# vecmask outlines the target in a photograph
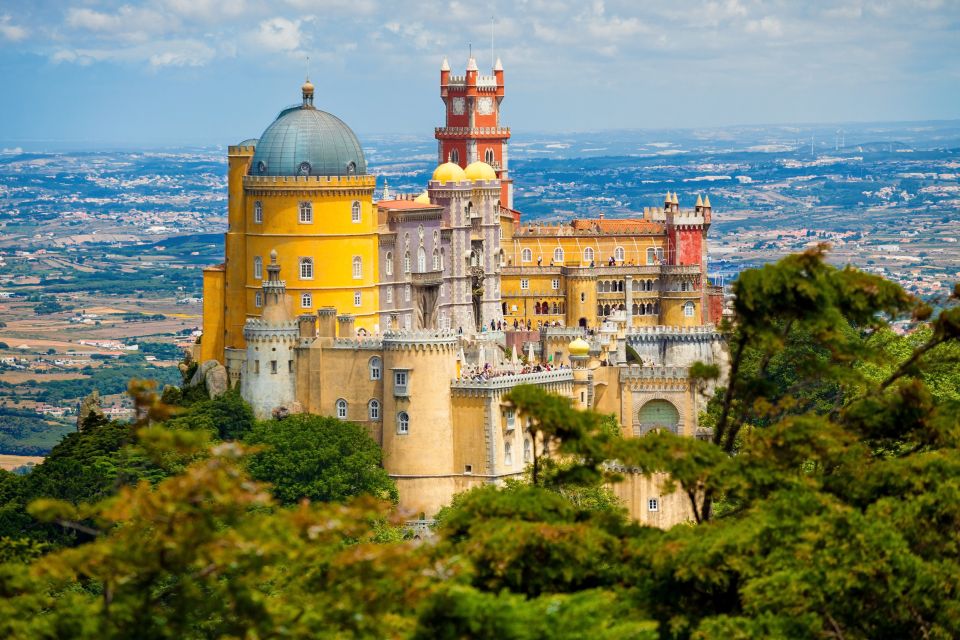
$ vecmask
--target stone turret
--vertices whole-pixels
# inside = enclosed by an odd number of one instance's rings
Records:
[[[249,317],[244,326],[243,334],[246,341],[246,370],[241,378],[241,395],[250,404],[257,418],[269,418],[277,409],[288,412],[293,409],[296,402],[296,346],[301,333],[300,323],[289,311],[284,281],[279,278],[280,268],[275,250],[270,252],[271,264],[266,268],[268,276],[262,283],[263,296],[265,303],[261,317]]]

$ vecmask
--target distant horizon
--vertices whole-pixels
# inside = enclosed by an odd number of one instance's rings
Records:
[[[513,142],[567,136],[606,135],[620,133],[637,134],[678,133],[700,131],[716,131],[742,129],[788,129],[795,128],[807,134],[818,129],[829,129],[823,133],[833,136],[835,127],[846,126],[865,128],[880,126],[904,127],[914,125],[960,126],[960,117],[951,118],[888,120],[802,122],[743,123],[709,126],[661,127],[615,127],[603,129],[540,130],[518,131],[512,127]],[[225,148],[237,142],[187,141],[165,143],[147,140],[135,140],[125,141],[101,139],[0,139],[0,155],[9,155],[21,146],[23,153],[53,153],[67,151],[79,152],[85,149],[79,145],[90,145],[89,151],[121,151],[179,149],[210,149]],[[355,130],[362,144],[366,145],[366,138],[407,138],[422,139],[426,143],[433,140],[432,130],[423,134],[412,131],[371,131]],[[51,145],[49,149],[41,149],[26,145]],[[255,137],[260,134],[253,134],[245,137]],[[896,142],[892,139],[883,142]],[[263,125],[264,130],[269,122]]]

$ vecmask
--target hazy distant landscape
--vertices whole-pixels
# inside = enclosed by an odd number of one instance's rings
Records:
[[[28,432],[47,433],[48,426],[68,424],[76,401],[98,385],[117,416],[130,411],[122,394],[127,377],[138,375],[176,381],[177,344],[190,345],[201,325],[201,266],[222,261],[226,206],[226,147],[95,152],[24,149],[0,141],[0,323],[0,405]],[[645,207],[661,205],[665,191],[677,191],[683,207],[692,207],[697,194],[709,194],[715,213],[710,246],[711,274],[726,283],[743,267],[755,266],[819,242],[831,242],[835,263],[851,263],[897,281],[913,293],[937,300],[960,276],[960,121],[860,125],[740,127],[697,130],[620,131],[550,135],[515,134],[510,145],[510,165],[524,224],[589,216],[623,217],[640,216]],[[394,194],[422,192],[435,164],[436,143],[429,136],[361,135],[371,169]],[[0,445],[0,452],[35,453],[50,446],[45,436],[27,449]]]

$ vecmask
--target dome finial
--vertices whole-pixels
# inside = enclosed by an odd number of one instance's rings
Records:
[[[306,59],[306,72],[305,81],[301,88],[302,89],[303,103],[303,107],[313,108],[314,91],[314,87],[309,78],[309,55]]]

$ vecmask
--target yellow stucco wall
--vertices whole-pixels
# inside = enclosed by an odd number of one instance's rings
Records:
[[[224,335],[225,273],[222,267],[212,267],[203,270],[203,334],[201,338],[200,362],[213,359],[224,363]]]

